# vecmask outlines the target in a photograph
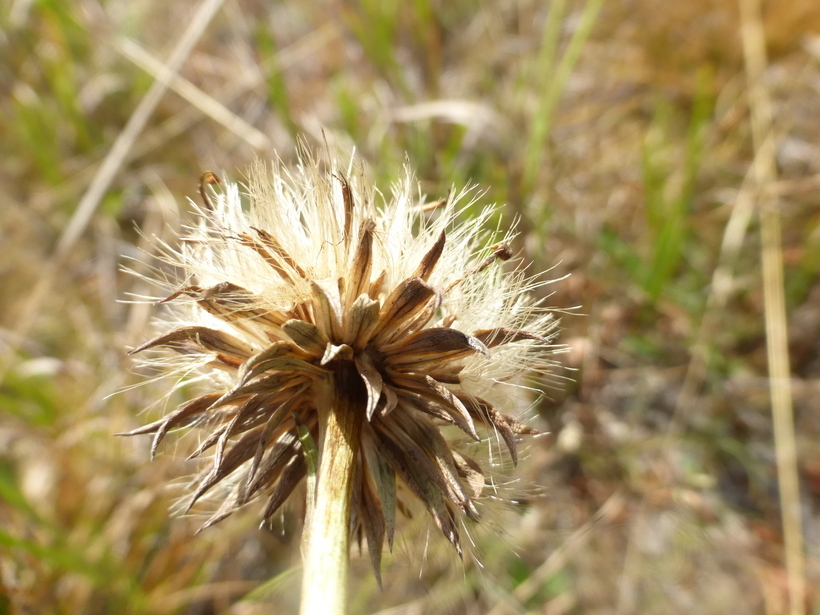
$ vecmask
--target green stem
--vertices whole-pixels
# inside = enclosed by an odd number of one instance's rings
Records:
[[[320,398],[319,417],[319,462],[313,511],[307,521],[302,544],[304,567],[302,589],[301,615],[342,615],[346,613],[350,514],[356,459],[358,455],[362,421],[366,407],[366,392],[361,378],[352,363],[345,362],[336,367],[333,377],[328,379],[324,393]]]

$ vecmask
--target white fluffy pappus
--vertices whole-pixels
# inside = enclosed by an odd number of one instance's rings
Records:
[[[343,372],[354,374],[359,386],[361,434],[357,447],[350,527],[353,538],[366,539],[377,576],[384,540],[392,547],[396,515],[408,511],[413,499],[420,501],[460,554],[465,519],[479,521],[478,502],[496,489],[480,463],[468,455],[480,442],[486,445],[490,465],[498,466],[502,452],[515,463],[519,436],[538,433],[511,415],[532,402],[531,388],[520,385],[523,374],[537,386],[550,377],[556,322],[553,312],[535,302],[531,291],[544,284],[508,264],[512,234],[485,230],[497,210],[491,206],[468,218],[475,205],[469,189],[426,207],[409,170],[389,198],[367,185],[361,166],[326,169],[307,157],[293,170],[257,163],[244,190],[234,183],[204,194],[195,223],[187,227],[177,249],[162,243],[163,259],[183,273],[180,280],[156,279],[170,293],[157,320],[158,335],[131,352],[146,352],[145,365],[165,365],[200,381],[206,392],[151,424],[127,434],[155,434],[152,453],[170,430],[191,426],[204,436],[193,456],[212,453],[192,488],[189,507],[219,484],[224,498],[205,528],[254,499],[269,499],[262,518],[269,519],[311,472],[303,449],[306,435],[321,441],[318,413],[324,382]]]

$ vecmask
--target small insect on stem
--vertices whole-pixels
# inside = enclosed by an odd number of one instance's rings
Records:
[[[205,207],[208,211],[213,211],[213,206],[209,196],[208,195],[206,189],[206,185],[221,185],[221,180],[216,174],[210,171],[207,171],[201,175],[199,182],[199,192]]]

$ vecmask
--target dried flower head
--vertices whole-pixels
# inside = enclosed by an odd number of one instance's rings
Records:
[[[482,228],[495,211],[489,207],[469,223],[455,224],[465,193],[425,206],[416,199],[409,174],[389,200],[365,187],[361,172],[323,172],[317,163],[306,162],[292,173],[257,165],[250,175],[245,212],[239,187],[229,184],[209,198],[205,184],[219,183],[215,176],[203,176],[203,201],[197,224],[187,229],[179,250],[165,246],[166,257],[187,276],[162,302],[170,308],[160,325],[165,332],[132,350],[164,349],[158,354],[187,373],[206,374],[211,390],[158,420],[127,435],[155,433],[152,453],[171,429],[194,425],[206,433],[192,457],[212,450],[210,462],[199,477],[190,505],[222,482],[231,490],[205,528],[253,499],[267,497],[264,519],[270,518],[311,471],[310,443],[325,439],[323,416],[333,404],[350,425],[352,460],[348,525],[351,537],[366,538],[377,575],[384,539],[392,546],[396,511],[405,511],[408,496],[420,498],[441,531],[460,553],[459,524],[462,515],[477,520],[476,501],[486,484],[481,466],[444,437],[457,429],[474,440],[503,441],[514,463],[517,459],[517,436],[536,432],[502,411],[510,399],[510,386],[523,370],[546,371],[555,319],[527,294],[537,284],[517,270],[499,263],[510,258],[509,238],[484,248]]]

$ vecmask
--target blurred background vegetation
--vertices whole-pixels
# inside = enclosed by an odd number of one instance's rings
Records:
[[[191,468],[172,445],[149,463],[146,441],[111,437],[155,418],[159,384],[110,395],[139,381],[123,352],[147,336],[152,307],[117,302],[148,287],[120,270],[124,254],[146,264],[151,247],[134,228],[171,240],[206,169],[240,180],[254,156],[295,160],[297,139],[356,151],[385,191],[409,158],[431,200],[469,182],[488,188],[480,203],[504,203],[505,221],[520,220],[517,248],[537,272],[549,268],[549,305],[579,308],[562,316],[563,366],[533,422],[552,435],[534,441],[516,473],[517,501],[496,512],[489,530],[475,532],[484,569],[421,550],[426,530],[411,528],[384,569],[385,590],[377,589],[364,556],[354,555],[353,613],[786,613],[790,602],[776,469],[796,453],[799,489],[787,503],[802,512],[807,612],[820,613],[820,175],[820,4],[812,0],[778,0],[746,15],[733,0],[507,0],[217,1],[13,0],[0,13],[0,613],[293,613],[298,595],[298,509],[286,513],[276,528],[258,530],[256,512],[239,514],[195,537],[201,519],[171,517],[177,482]],[[759,204],[765,200],[779,208],[796,444],[774,444],[767,361]],[[762,140],[752,133],[755,103],[740,27],[769,57],[760,67],[774,121]]]

